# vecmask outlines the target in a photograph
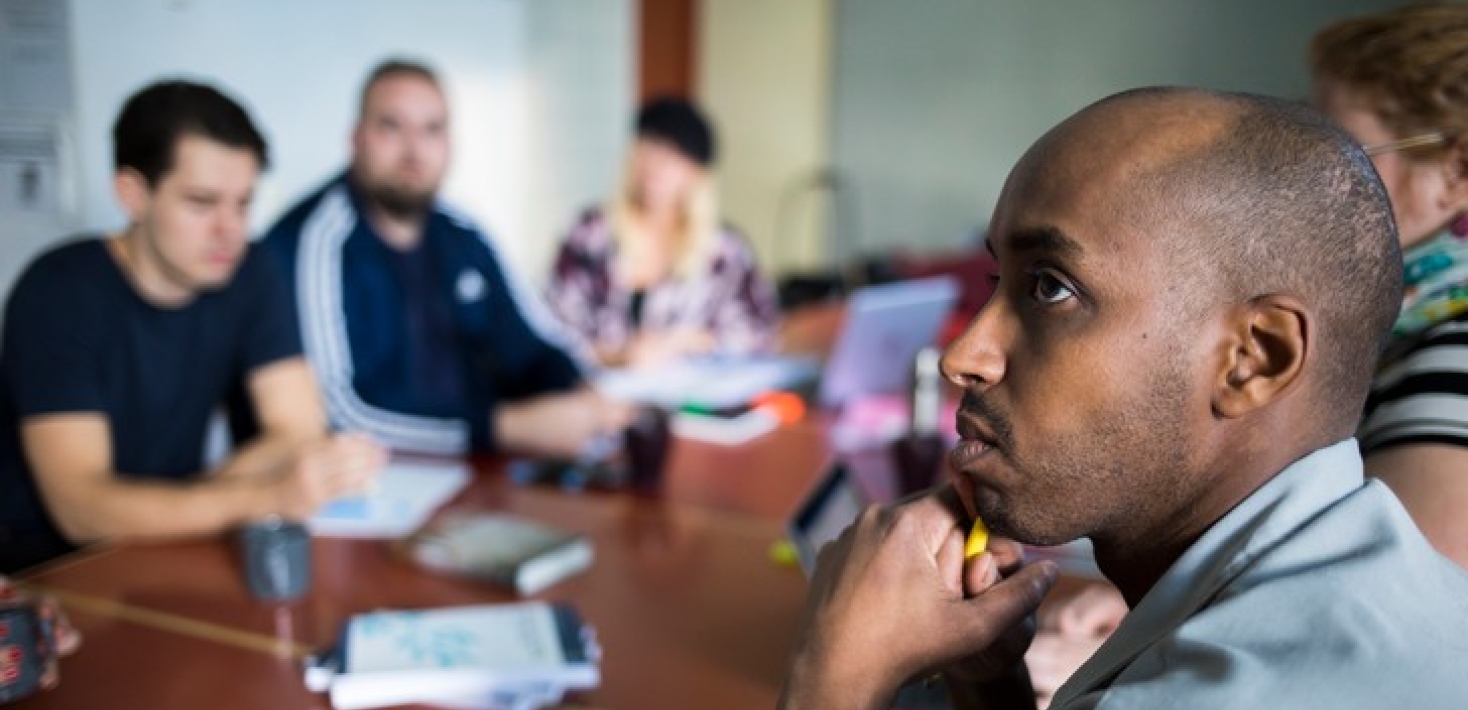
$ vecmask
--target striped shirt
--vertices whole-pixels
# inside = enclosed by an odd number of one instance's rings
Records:
[[[1390,358],[1375,378],[1358,434],[1364,454],[1369,454],[1392,446],[1419,443],[1437,443],[1468,446],[1468,316],[1461,316],[1431,327],[1406,346],[1402,354]]]

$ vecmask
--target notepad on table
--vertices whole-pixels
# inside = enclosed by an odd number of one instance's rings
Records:
[[[471,477],[469,468],[461,462],[446,463],[393,461],[382,470],[368,489],[359,494],[338,499],[326,505],[308,523],[313,534],[330,537],[375,538],[399,538],[412,534],[439,508],[467,485]]]
[[[536,602],[455,607],[413,611],[387,611],[356,615],[349,620],[336,650],[307,668],[308,684],[328,690],[335,710],[357,710],[401,704],[424,703],[469,709],[532,708],[558,703],[566,691],[590,689],[599,685],[598,651],[592,634],[572,607]]]
[[[593,547],[585,536],[514,516],[492,513],[453,514],[435,521],[406,541],[409,555],[420,564],[431,569],[459,573],[505,585],[524,595],[534,594],[555,583],[588,567],[593,559]]]

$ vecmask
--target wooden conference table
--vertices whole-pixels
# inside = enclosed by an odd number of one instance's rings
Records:
[[[622,710],[769,708],[774,706],[807,590],[800,570],[771,562],[769,547],[783,536],[783,523],[831,459],[824,422],[817,416],[735,448],[675,440],[661,494],[654,498],[602,492],[571,493],[511,483],[503,461],[476,461],[474,481],[447,508],[505,511],[589,535],[597,556],[592,568],[544,591],[537,598],[573,603],[596,630],[603,650],[601,687],[573,698],[571,707]],[[300,657],[332,644],[349,616],[371,610],[515,601],[515,595],[496,586],[426,572],[395,556],[386,541],[315,539],[314,582],[309,594],[295,603],[274,606],[248,597],[232,540],[223,538],[195,542],[86,549],[18,576],[21,582],[57,597],[85,638],[80,652],[62,661],[62,685],[13,706],[20,710],[117,708],[238,710],[330,708],[326,696],[309,693],[303,685]],[[826,342],[839,323],[839,310],[827,309],[810,329],[789,334],[787,346]],[[862,480],[870,494],[889,497],[891,480]]]
[[[597,555],[593,568],[543,592],[538,598],[570,601],[595,628],[604,651],[601,687],[574,699],[577,705],[613,710],[773,707],[806,592],[801,571],[771,562],[768,547],[782,536],[782,521],[818,475],[829,454],[820,422],[793,424],[744,446],[729,448],[688,441],[675,441],[662,496],[648,499],[617,493],[566,493],[556,489],[514,485],[498,461],[477,462],[475,482],[448,507],[507,511],[590,535]],[[326,696],[311,694],[303,687],[299,657],[331,643],[349,615],[379,609],[513,601],[514,595],[495,586],[428,573],[393,555],[385,541],[316,539],[314,585],[307,596],[294,604],[270,605],[248,597],[233,544],[222,539],[187,543],[120,546],[82,551],[20,576],[22,582],[57,596],[85,638],[81,651],[63,661],[61,686],[22,702],[16,708],[217,708],[329,708]]]

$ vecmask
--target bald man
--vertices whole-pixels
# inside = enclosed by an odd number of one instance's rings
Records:
[[[1308,108],[1272,99],[1155,88],[1118,95],[1088,108],[1044,136],[1013,169],[993,216],[989,242],[999,262],[999,290],[943,359],[946,376],[964,389],[952,487],[868,512],[820,556],[801,638],[780,704],[785,710],[883,708],[903,681],[942,670],[958,708],[1031,707],[1034,700],[1020,659],[1030,639],[1026,621],[1057,575],[1051,563],[1022,564],[1012,543],[965,562],[962,535],[977,513],[997,535],[1042,546],[1090,537],[1100,569],[1121,591],[1132,610],[1113,635],[1055,696],[1053,708],[1460,708],[1468,703],[1468,574],[1434,552],[1386,486],[1364,482],[1355,430],[1378,351],[1400,305],[1401,261],[1386,195],[1368,160],[1350,139]]]

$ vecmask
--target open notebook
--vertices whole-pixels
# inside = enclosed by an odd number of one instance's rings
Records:
[[[401,538],[417,530],[439,508],[469,483],[472,473],[463,462],[444,462],[393,461],[380,472],[373,485],[358,495],[341,498],[325,506],[308,523],[313,534],[330,537],[375,538]]]

